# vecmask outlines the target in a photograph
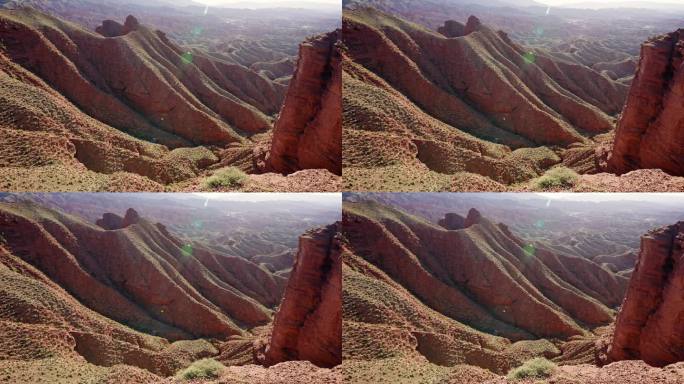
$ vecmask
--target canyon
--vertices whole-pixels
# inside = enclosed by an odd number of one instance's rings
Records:
[[[682,191],[684,181],[677,164],[682,156],[678,126],[681,55],[679,32],[664,34],[677,23],[661,11],[639,16],[627,8],[624,15],[607,16],[606,11],[559,9],[551,16],[538,14],[541,7],[468,5],[458,2],[379,1],[346,1],[343,16],[343,161],[345,190],[363,191],[579,191]],[[643,29],[633,20],[640,19],[661,22]],[[662,35],[644,43],[640,55],[637,48],[654,33]],[[601,17],[609,18],[610,32],[601,23]],[[563,33],[558,25],[568,27]]]
[[[215,380],[267,382],[337,383],[340,379],[335,367],[340,364],[341,322],[339,301],[341,285],[340,262],[335,243],[337,228],[334,224],[304,231],[291,250],[290,266],[268,269],[271,264],[205,246],[201,240],[185,242],[164,224],[151,221],[131,207],[120,214],[105,211],[96,222],[42,204],[40,198],[8,194],[0,204],[0,294],[3,298],[0,313],[3,337],[0,346],[0,375],[6,380],[17,382],[71,382],[79,378],[104,382],[167,383],[185,382],[176,373],[198,360],[211,358],[224,365]],[[291,345],[293,331],[304,341]],[[327,284],[320,284],[311,276],[320,276]],[[302,311],[301,299],[309,303]],[[137,202],[140,197],[131,197],[128,202]],[[332,220],[338,215],[321,215]],[[277,354],[277,350],[286,350],[289,354]]]
[[[130,14],[121,23],[107,18],[92,30],[22,4],[0,11],[0,58],[2,69],[2,108],[0,126],[6,139],[0,145],[0,167],[3,173],[3,189],[14,191],[116,191],[285,190],[338,190],[340,137],[335,135],[335,112],[321,112],[316,124],[278,117],[300,107],[296,104],[317,102],[334,106],[338,84],[328,72],[334,72],[335,60],[330,61],[325,52],[307,49],[321,39],[328,41],[337,35],[314,37],[302,43],[300,58],[283,53],[273,57],[264,54],[249,60],[223,55],[200,43],[189,46],[180,46],[166,33],[147,25]],[[306,159],[295,167],[268,167],[265,158],[287,132],[305,131],[317,144],[301,151]],[[64,15],[63,9],[54,4],[29,4],[48,12]],[[87,4],[70,9],[69,20],[79,20],[76,13],[91,14]],[[209,183],[226,172],[237,174],[237,180]],[[293,72],[299,74],[288,92],[289,77]],[[297,52],[297,45],[290,41],[280,43]],[[307,87],[296,85],[301,82],[314,82]],[[279,152],[272,159],[285,156]],[[297,152],[299,142],[292,145]]]
[[[432,202],[441,200],[444,205],[460,200],[463,207],[476,199],[491,213],[494,206],[514,217],[511,212],[531,204],[515,197],[461,197],[456,194],[436,194],[426,198],[421,194],[359,194],[345,194],[342,225],[343,245],[343,371],[345,382],[387,381],[401,383],[502,383],[519,382],[505,375],[534,358],[546,358],[554,367],[548,376],[536,377],[551,382],[577,382],[674,383],[682,380],[684,373],[681,357],[672,354],[679,346],[681,328],[678,319],[681,307],[676,295],[681,251],[681,224],[671,225],[644,234],[637,227],[624,230],[635,236],[630,244],[615,238],[616,243],[623,243],[629,251],[621,254],[605,243],[599,246],[593,238],[579,239],[579,243],[594,246],[593,251],[583,245],[573,249],[548,246],[555,228],[537,229],[536,240],[512,226],[490,220],[477,209],[446,211],[432,220],[390,202],[401,201],[401,206],[413,206],[416,213],[422,206],[439,211]],[[670,215],[658,214],[660,222],[672,219]],[[555,216],[554,209],[538,215]],[[566,229],[577,224],[566,223]]]

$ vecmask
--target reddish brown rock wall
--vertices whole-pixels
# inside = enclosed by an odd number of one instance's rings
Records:
[[[609,359],[613,361],[624,360],[642,360],[651,365],[662,366],[684,360],[684,280],[684,221],[674,225],[655,230],[642,237],[641,250],[624,302],[617,318],[613,340],[608,352]]]
[[[629,93],[628,99],[617,127],[613,152],[608,164],[611,171],[621,174],[637,169],[659,168],[672,175],[679,176],[684,175],[684,28],[671,33],[653,38],[642,45],[639,65]]]
[[[300,238],[299,250],[291,276],[279,309],[275,317],[271,339],[265,355],[267,364],[271,365],[290,360],[308,360],[321,367],[331,367],[341,363],[341,289],[342,281],[340,247],[338,236],[339,226],[335,224],[327,227],[311,231]]]
[[[339,30],[315,38],[301,45],[296,71],[290,83],[284,104],[274,128],[270,156],[268,160],[271,169],[281,173],[290,173],[304,169],[327,169],[336,174],[341,174],[341,57],[337,45],[341,34]]]

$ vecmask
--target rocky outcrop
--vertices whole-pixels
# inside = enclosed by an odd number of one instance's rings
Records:
[[[96,224],[104,229],[109,230],[116,230],[126,228],[131,225],[139,223],[141,219],[140,215],[134,209],[130,208],[126,212],[123,218],[120,216],[113,213],[104,213],[101,219],[96,220]],[[158,228],[165,228],[162,224],[157,224]]]
[[[342,87],[341,68],[341,57],[338,46],[341,30],[333,32],[310,39],[301,45],[296,70],[292,79],[279,117],[275,124],[268,162],[268,168],[277,172],[288,174],[303,169],[326,169],[341,176],[341,91]]]
[[[123,228],[123,218],[120,216],[113,213],[104,213],[101,219],[96,220],[96,224],[104,229],[109,230],[114,230]]]
[[[140,25],[137,19],[134,16],[130,15],[126,18],[124,25],[112,20],[103,20],[102,25],[96,28],[96,32],[106,37],[116,37],[125,35],[132,31],[137,30]]]
[[[466,218],[464,222],[464,228],[468,228],[472,226],[473,225],[478,224],[483,218],[481,214],[477,209],[473,208],[471,209],[470,209]]]
[[[461,23],[457,21],[453,20],[447,20],[442,27],[438,27],[438,32],[448,38],[459,37],[464,35],[464,30],[465,26]]]
[[[658,168],[674,176],[684,176],[684,90],[684,28],[674,32],[651,39],[642,45],[639,65],[629,93],[628,98],[616,130],[613,152],[608,161],[608,165],[611,171],[620,174],[626,173],[632,170]]]
[[[468,17],[468,19],[463,32],[464,35],[469,35],[469,34],[478,30],[482,27],[482,23],[481,22],[476,16],[472,15]]]
[[[641,248],[637,263],[631,278],[628,290],[616,321],[612,343],[608,351],[608,357],[611,361],[628,360],[642,360],[651,365],[663,366],[684,360],[684,299],[682,295],[684,291],[684,221],[674,225],[654,230],[643,236],[641,240]]]
[[[266,364],[271,365],[292,360],[307,360],[321,367],[331,367],[341,364],[341,294],[342,274],[339,235],[340,223],[323,228],[313,230],[300,237],[299,248],[291,275],[281,303],[273,323],[273,329],[265,355]]]
[[[444,218],[439,220],[438,224],[446,229],[451,230],[456,230],[465,228],[465,218],[457,213],[446,213]]]

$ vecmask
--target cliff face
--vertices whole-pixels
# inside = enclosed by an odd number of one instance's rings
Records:
[[[279,309],[275,317],[271,338],[265,354],[267,364],[271,365],[290,360],[307,360],[321,367],[331,367],[341,364],[341,288],[342,280],[339,235],[339,223],[308,232],[300,238],[299,249],[293,269]]]
[[[340,30],[310,39],[301,45],[296,71],[292,79],[279,117],[274,128],[270,154],[268,162],[271,169],[281,173],[290,173],[304,169],[327,169],[336,174],[341,174],[341,56],[337,45],[341,34]]]
[[[655,230],[642,237],[640,254],[628,288],[627,294],[617,318],[612,344],[607,355],[611,361],[626,360],[643,360],[651,365],[662,366],[684,360],[684,291],[684,221],[673,225]]]
[[[622,174],[636,169],[647,168],[659,168],[672,175],[680,176],[684,174],[684,28],[674,32],[660,36],[648,41],[642,45],[639,65],[629,95],[616,131],[613,153],[609,161],[609,166],[613,172]]]

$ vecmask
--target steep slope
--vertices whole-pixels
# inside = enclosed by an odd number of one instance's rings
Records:
[[[197,144],[224,144],[240,140],[240,132],[255,132],[269,128],[268,114],[276,113],[282,99],[282,90],[248,69],[209,58],[197,52],[185,52],[168,40],[163,33],[151,30],[141,25],[133,18],[128,19],[125,27],[111,38],[96,35],[77,26],[27,8],[18,11],[2,11],[2,30],[4,50],[11,59],[38,75],[89,115],[120,130],[133,132],[164,144],[176,144],[163,137],[157,137],[156,132],[160,130],[186,142]]]
[[[341,350],[342,335],[341,324],[341,293],[342,275],[339,236],[340,225],[337,224],[311,231],[300,237],[299,248],[293,269],[281,303],[273,323],[273,330],[265,354],[266,364],[271,365],[290,360],[307,360],[321,367],[334,367],[342,363]]]
[[[525,253],[503,226],[492,224],[473,211],[457,225],[461,229],[447,230],[386,206],[364,202],[345,204],[343,215],[343,370],[346,381],[354,383],[374,382],[383,380],[405,383],[453,382],[462,383],[486,382],[534,357],[559,358],[567,350],[588,354],[579,349],[594,343],[583,339],[590,322],[605,324],[612,319],[611,310],[589,295],[610,296],[608,292],[596,293],[603,284],[619,289],[622,283],[595,264],[589,267],[558,255],[556,259],[541,251]],[[562,344],[556,339],[569,337],[580,347]],[[540,255],[544,262],[533,260]]]
[[[275,276],[243,258],[213,253],[196,243],[183,244],[167,231],[163,225],[150,223],[139,217],[135,211],[129,210],[124,217],[106,215],[99,223],[101,228],[56,211],[50,211],[33,204],[11,203],[0,205],[0,227],[8,251],[40,270],[86,306],[110,318],[147,333],[159,335],[172,340],[194,337],[212,337],[223,339],[231,335],[239,335],[249,328],[268,323],[284,289],[285,280]]]
[[[682,262],[684,254],[684,221],[673,225],[653,230],[641,238],[641,250],[623,303],[617,318],[612,343],[608,351],[608,357],[611,361],[628,360],[642,360],[651,365],[663,366],[684,360],[684,300],[681,293],[684,288],[684,267]]]
[[[290,173],[301,169],[322,168],[339,175],[341,171],[341,94],[342,83],[339,44],[341,30],[316,37],[301,45],[296,71],[290,83],[283,108],[274,127],[269,159],[269,167],[280,173]]]
[[[614,312],[609,308],[618,306],[628,281],[586,259],[555,253],[536,244],[527,244],[514,237],[505,225],[492,223],[472,209],[466,217],[448,214],[439,226],[385,205],[367,201],[347,202],[343,210],[343,370],[347,381],[357,383],[386,379],[395,382],[486,382],[534,357],[594,362],[594,336],[589,330],[612,321]]]
[[[84,306],[45,274],[12,253],[5,243],[0,248],[0,297],[0,369],[7,381],[17,373],[11,367],[34,361],[33,370],[42,365],[45,369],[43,379],[66,373],[64,365],[76,370],[75,377],[119,376],[121,380],[144,377],[147,382],[161,379],[148,371],[161,375],[169,375],[197,359],[218,353],[213,345],[203,340],[170,342],[163,338],[138,332],[107,318]],[[139,370],[122,366],[106,374],[102,372],[94,373],[92,364],[109,367],[120,364],[143,368]]]
[[[217,161],[216,157],[206,148],[180,148],[170,151],[164,146],[134,138],[85,114],[42,80],[10,60],[4,53],[0,52],[0,128],[4,139],[0,143],[0,164],[3,175],[0,184],[4,190],[70,190],[75,184],[83,190],[116,190],[129,189],[162,190],[161,184],[196,175],[199,168]]]
[[[0,187],[8,191],[118,191],[207,190],[206,179],[220,168],[234,166],[248,173],[258,172],[251,152],[256,148],[271,145],[270,128],[284,101],[286,87],[242,65],[207,54],[202,50],[181,48],[169,40],[163,32],[150,30],[130,15],[123,24],[108,19],[98,29],[103,35],[90,32],[79,26],[28,8],[0,11],[0,130],[7,139],[0,142]],[[242,188],[250,190],[338,190],[339,179],[325,171],[305,170],[289,178],[278,174],[253,175]],[[326,167],[315,158],[339,162],[339,129],[335,130],[337,114],[330,112],[320,113],[315,125],[323,128],[307,127],[307,160],[300,167]],[[307,95],[305,86],[299,93],[309,101],[296,99],[283,106],[284,110],[298,109],[290,103],[318,102],[325,92]],[[334,96],[326,96],[328,105],[334,105]]]
[[[151,224],[130,208],[124,216],[107,213],[93,225],[73,216],[26,202],[0,203],[0,376],[6,382],[38,382],[71,383],[76,382],[177,383],[185,380],[168,378],[197,360],[210,357],[226,365],[218,371],[217,382],[290,383],[342,383],[339,372],[314,365],[329,366],[340,364],[340,308],[341,272],[335,225],[312,231],[301,237],[299,257],[283,303],[280,319],[272,326],[270,309],[277,306],[285,289],[285,280],[274,276],[243,258],[210,252],[198,243],[182,243],[161,224]],[[258,365],[262,337],[270,334],[273,326],[274,346],[285,347],[268,368]],[[290,341],[295,339],[298,353],[292,353]]]
[[[543,337],[564,339],[574,335],[582,335],[587,327],[594,327],[611,323],[613,312],[609,308],[619,305],[627,280],[612,273],[589,260],[555,253],[537,244],[526,244],[511,234],[506,226],[493,224],[472,209],[460,230],[447,230],[390,208],[373,203],[346,203],[343,230],[353,253],[363,258],[434,310],[479,330],[517,340]]]
[[[455,175],[466,172],[482,175],[499,183],[508,184],[529,180],[561,161],[572,161],[580,151],[591,158],[594,145],[590,139],[613,128],[613,116],[620,111],[628,88],[585,66],[553,57],[540,50],[530,50],[513,43],[504,32],[494,32],[471,16],[461,32],[451,21],[442,29],[449,37],[370,8],[345,10],[343,21],[344,61],[343,101],[344,165],[360,189],[374,189],[363,185],[364,174],[375,168],[404,168],[403,173],[432,171],[444,175]],[[572,145],[577,148],[567,152],[558,148]],[[596,166],[591,159],[589,168],[595,170]],[[545,146],[555,146],[553,151]]]
[[[623,112],[617,127],[612,155],[607,162],[611,170],[619,174],[642,168],[659,168],[672,175],[684,177],[684,106],[684,30],[680,29],[674,32],[653,38],[642,45],[638,68]]]

